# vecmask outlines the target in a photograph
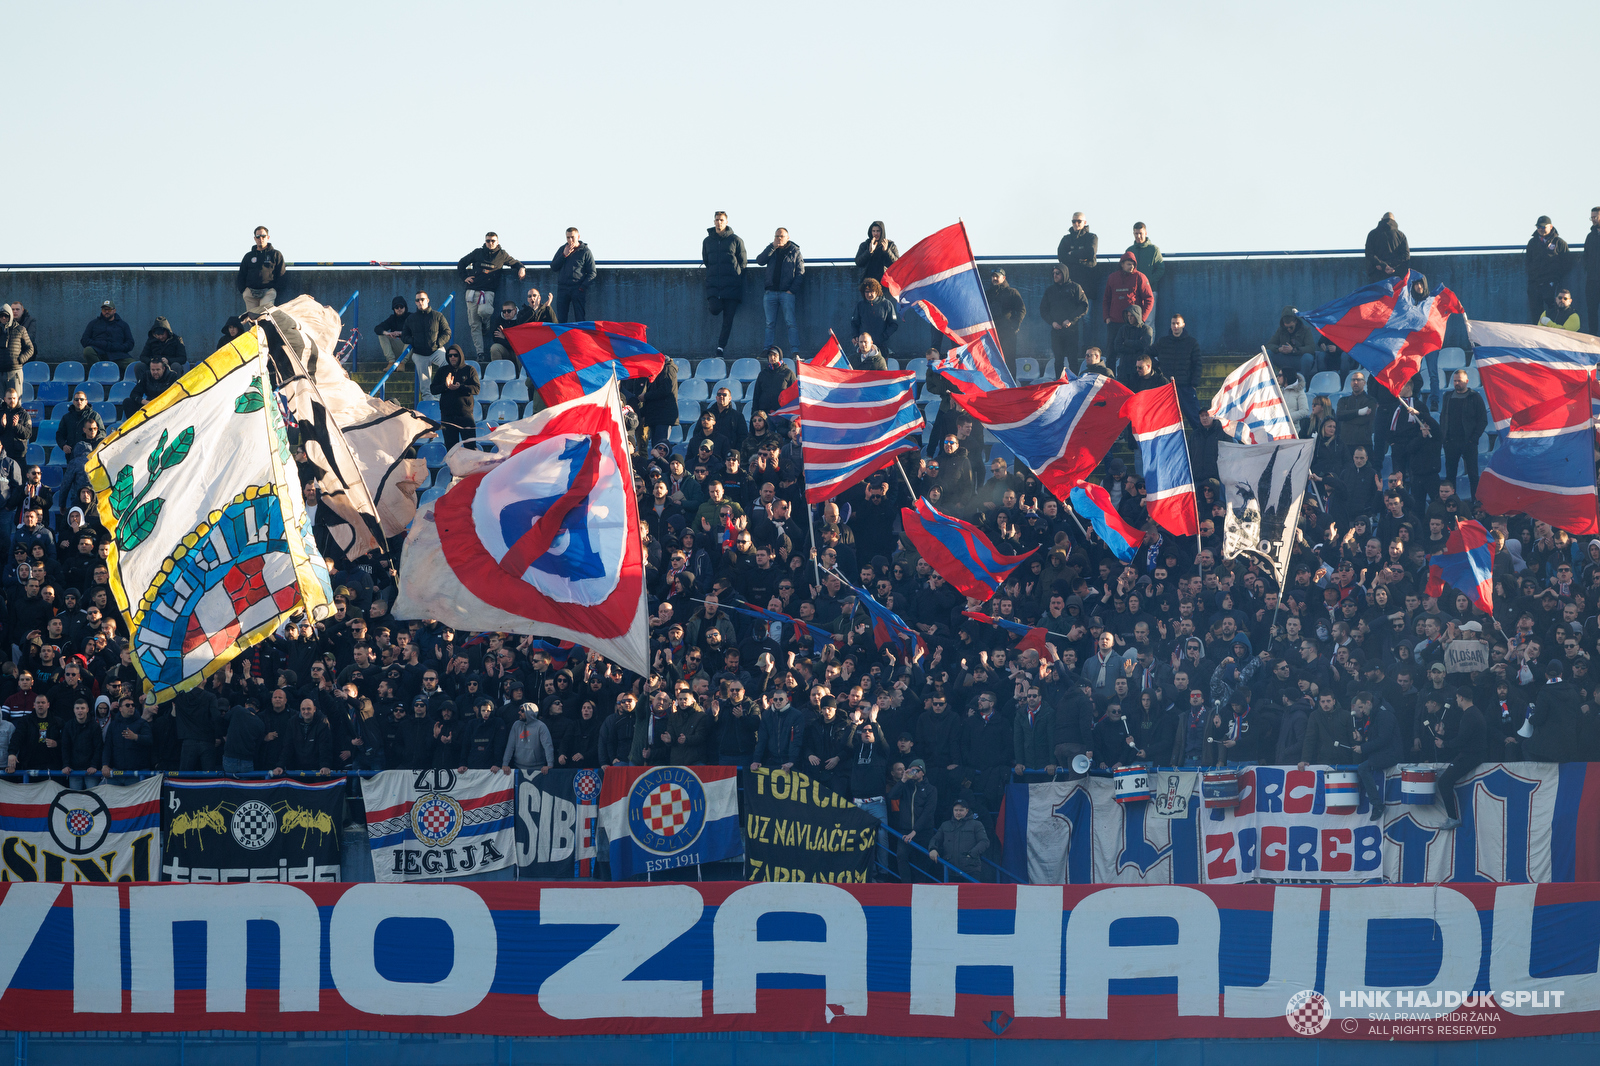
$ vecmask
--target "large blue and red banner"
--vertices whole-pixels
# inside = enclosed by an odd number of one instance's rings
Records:
[[[70,885],[30,883],[0,885],[0,1021],[7,1029],[52,1031],[339,1030],[512,1035],[813,1031],[941,1038],[1070,1039],[1284,1038],[1442,1040],[1551,1035],[1600,1029],[1599,885],[1284,886],[836,885],[812,883],[676,883],[604,887],[496,882],[465,884],[263,884]]]

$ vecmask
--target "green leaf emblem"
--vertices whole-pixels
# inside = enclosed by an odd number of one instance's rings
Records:
[[[119,519],[131,506],[134,498],[133,489],[133,483],[134,473],[131,465],[124,465],[119,473],[110,495],[110,505],[114,516]]]
[[[153,531],[164,503],[164,499],[159,497],[140,504],[126,521],[119,523],[116,535],[119,548],[124,551],[131,551],[148,538]]]

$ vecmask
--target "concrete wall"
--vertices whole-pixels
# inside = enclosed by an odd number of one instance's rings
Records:
[[[104,298],[112,297],[141,345],[153,317],[166,314],[186,340],[191,356],[208,354],[225,318],[243,309],[232,270],[155,269],[9,271],[0,288],[0,299],[21,299],[39,321],[37,344],[46,359],[77,358],[81,332]],[[1171,260],[1157,302],[1157,333],[1171,310],[1181,309],[1206,353],[1252,351],[1273,332],[1280,307],[1291,302],[1304,311],[1349,292],[1364,281],[1359,257],[1287,257],[1246,260]],[[647,323],[651,341],[670,355],[691,358],[713,354],[719,321],[706,314],[699,267],[606,267],[603,262],[589,298],[589,317]],[[337,308],[359,288],[363,361],[381,358],[371,330],[386,315],[391,297],[427,289],[437,307],[456,286],[454,269],[296,268],[287,275],[279,300],[304,291]],[[1473,319],[1525,321],[1525,281],[1519,253],[1475,253],[1417,257],[1412,265],[1454,288]],[[857,295],[855,269],[847,266],[809,267],[799,305],[802,349],[809,355],[825,340],[830,327],[846,340]],[[1049,356],[1048,325],[1037,318],[1038,300],[1051,279],[1048,262],[1008,265],[1011,283],[1023,291],[1030,311],[1021,335],[1022,355]],[[732,335],[728,357],[757,354],[763,342],[762,271],[754,267],[746,274],[746,295]],[[892,348],[902,357],[919,354],[931,342],[931,330],[914,318],[895,335]],[[550,271],[540,268],[508,296],[520,298],[528,284],[549,290]],[[1581,300],[1583,274],[1576,255],[1569,283]],[[1097,300],[1086,344],[1102,339]],[[457,313],[458,332],[465,327],[465,313]],[[1114,266],[1101,264],[1102,279]]]

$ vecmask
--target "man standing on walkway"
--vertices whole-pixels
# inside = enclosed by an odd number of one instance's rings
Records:
[[[457,270],[465,289],[468,333],[474,344],[474,354],[479,357],[489,350],[494,326],[493,320],[498,302],[499,281],[505,275],[501,272],[515,268],[519,280],[526,277],[524,265],[500,246],[497,233],[487,232],[483,245],[474,249],[458,261]]]
[[[420,390],[431,380],[432,368],[445,364],[444,349],[451,341],[451,329],[448,321],[441,312],[431,309],[429,293],[418,291],[415,295],[416,311],[407,316],[401,332],[401,338],[412,350],[412,361],[420,380],[418,400],[422,398]]]
[[[742,275],[747,265],[747,254],[744,242],[729,226],[727,212],[719,211],[714,214],[714,226],[709,228],[702,244],[702,262],[705,269],[705,294],[708,312],[714,317],[721,315],[721,325],[715,353],[718,358],[723,357],[730,337],[733,321],[742,301],[743,289]]]
[[[551,268],[555,275],[556,309],[558,322],[588,321],[587,296],[589,287],[597,276],[595,261],[589,246],[581,240],[577,227],[569,227],[566,231],[566,242],[556,250],[551,262]]]
[[[1163,287],[1165,266],[1160,248],[1150,241],[1147,226],[1142,222],[1135,222],[1133,229],[1133,242],[1125,251],[1135,255],[1138,269],[1146,278],[1151,289],[1151,307],[1143,313],[1145,321],[1149,322],[1158,296]]]
[[[764,286],[763,305],[765,320],[765,346],[769,348],[776,343],[776,322],[780,311],[786,321],[790,354],[799,358],[799,334],[796,313],[796,299],[805,271],[804,259],[798,245],[791,241],[787,229],[780,227],[775,231],[774,240],[758,255],[757,264],[766,268],[767,273]]]

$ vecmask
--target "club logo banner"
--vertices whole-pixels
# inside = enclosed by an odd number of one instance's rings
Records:
[[[1002,844],[1002,865],[1018,880],[1036,884],[1192,884],[1200,881],[1197,818],[1199,799],[1192,791],[1181,815],[1165,816],[1152,799],[1120,804],[1114,800],[1115,786],[1110,778],[1090,777],[1068,782],[1008,785],[996,827]]]
[[[737,768],[718,766],[663,766],[655,767],[606,767],[599,802],[600,852],[609,859],[612,879],[623,880],[638,874],[739,858],[742,847],[737,804]]]
[[[345,781],[341,778],[324,782],[270,781],[183,781],[169,778],[162,789],[161,820],[166,845],[160,880],[197,883],[280,881],[338,881],[340,872],[339,828],[343,817]]]
[[[881,827],[877,819],[818,780],[799,771],[761,769],[742,772],[745,798],[744,831],[746,881],[776,881],[865,882]]]
[[[607,887],[504,882],[414,885],[261,883],[225,885],[0,884],[0,1021],[10,1030],[139,1031],[352,1029],[527,1036],[673,1032],[808,1031],[967,1039],[1210,1039],[1439,1040],[1555,1035],[1600,1029],[1600,973],[1595,972],[1600,885],[1276,886],[845,885],[780,883],[641,884]]]
[[[121,882],[154,880],[161,860],[160,774],[127,786],[103,784],[89,790],[72,790],[55,781],[24,784],[0,783],[0,881]]]
[[[389,882],[460,876],[510,867],[515,857],[515,777],[487,770],[458,771],[446,768],[387,771],[362,780],[369,838],[376,881]]]
[[[520,880],[556,880],[591,876],[595,849],[595,828],[602,777],[602,769],[552,770],[542,774],[520,771],[517,790],[516,861]]]

